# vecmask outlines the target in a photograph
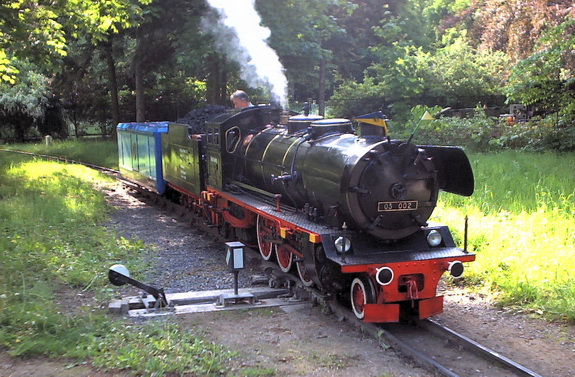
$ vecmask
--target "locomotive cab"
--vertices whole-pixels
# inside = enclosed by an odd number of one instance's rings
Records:
[[[222,189],[226,183],[228,178],[234,176],[237,167],[233,158],[229,158],[228,155],[234,155],[239,151],[240,145],[244,140],[252,135],[257,133],[273,122],[279,123],[279,109],[273,109],[269,106],[254,106],[245,108],[240,111],[231,111],[221,114],[206,122],[206,144],[207,184],[218,189]]]

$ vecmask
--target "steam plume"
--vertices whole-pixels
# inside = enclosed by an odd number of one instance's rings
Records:
[[[239,64],[241,78],[252,87],[264,86],[269,88],[274,100],[279,102],[283,107],[287,108],[287,80],[284,74],[282,65],[275,51],[268,46],[267,41],[271,33],[269,29],[260,25],[261,19],[255,8],[255,0],[207,0],[211,7],[217,11],[220,16],[219,20],[204,18],[203,28],[215,36],[218,47]]]

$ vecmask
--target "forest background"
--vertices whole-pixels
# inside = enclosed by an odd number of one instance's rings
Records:
[[[351,0],[244,0],[236,3],[255,7],[262,18],[254,20],[271,31],[266,41],[277,54],[286,78],[290,108],[300,111],[302,102],[311,101],[319,106],[316,111],[335,117],[348,117],[379,110],[394,121],[392,128],[396,135],[410,131],[425,109],[437,113],[441,108],[486,110],[467,112],[467,119],[447,118],[422,125],[419,136],[429,142],[464,144],[479,150],[511,148],[575,150],[575,7],[571,1],[553,0]],[[90,127],[98,127],[104,135],[111,133],[118,122],[135,121],[176,120],[191,110],[211,104],[229,105],[229,94],[239,87],[247,90],[256,104],[273,100],[267,85],[249,83],[232,53],[247,54],[230,43],[223,45],[213,33],[222,23],[212,6],[217,0],[110,0],[102,1],[62,0],[44,1],[10,0],[0,3],[0,140],[5,142],[30,140],[47,134],[61,138],[84,135]],[[526,105],[534,117],[528,122],[511,124],[500,118],[515,103]],[[245,25],[254,22],[245,17]]]

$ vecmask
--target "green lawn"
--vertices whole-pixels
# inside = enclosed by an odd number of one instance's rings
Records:
[[[118,149],[116,141],[112,140],[86,140],[64,141],[55,140],[50,146],[43,143],[29,144],[16,144],[1,146],[0,148],[24,151],[28,152],[53,156],[65,157],[69,159],[93,164],[106,167],[113,169],[118,169]]]
[[[42,355],[71,358],[71,363],[88,361],[103,369],[128,369],[137,375],[158,375],[187,372],[198,375],[220,375],[232,354],[221,347],[205,341],[188,331],[179,331],[176,325],[157,322],[127,324],[108,316],[100,304],[109,302],[111,298],[106,276],[108,267],[118,262],[129,263],[136,273],[145,267],[142,257],[148,250],[140,241],[124,239],[102,227],[107,218],[108,207],[103,194],[95,188],[94,183],[103,184],[111,179],[83,166],[35,159],[25,155],[0,151],[0,349],[5,349],[13,356]],[[79,295],[91,299],[83,301],[65,299]],[[71,306],[58,306],[58,301],[75,303]]]
[[[472,197],[464,198],[449,194],[442,194],[440,204],[434,214],[434,220],[447,223],[456,232],[460,241],[463,235],[463,219],[466,214],[470,219],[469,241],[471,250],[477,253],[477,261],[469,265],[467,280],[475,284],[482,285],[495,293],[499,303],[503,305],[517,305],[554,318],[566,319],[575,323],[575,284],[573,278],[575,274],[575,154],[541,154],[509,151],[504,153],[483,155],[470,155],[474,167],[476,191]]]

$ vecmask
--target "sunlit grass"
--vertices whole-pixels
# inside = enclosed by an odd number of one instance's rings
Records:
[[[442,194],[440,204],[434,214],[434,220],[449,224],[461,243],[463,218],[466,214],[470,217],[469,249],[477,254],[477,260],[469,266],[467,279],[490,289],[495,293],[499,303],[503,305],[519,305],[550,316],[575,321],[575,284],[573,278],[575,271],[575,156],[571,154],[559,155],[509,152],[495,155],[472,155],[476,181],[476,192],[472,198],[463,198],[448,194]]]
[[[123,322],[105,315],[97,298],[110,298],[107,277],[107,267],[119,262],[129,263],[131,271],[137,274],[147,265],[143,260],[148,248],[140,241],[118,237],[103,226],[107,218],[108,207],[103,194],[95,185],[106,185],[111,181],[94,170],[81,166],[33,159],[25,155],[0,152],[0,348],[15,356],[47,355],[53,357],[65,357],[88,362],[92,360],[103,369],[128,368],[134,374],[159,376],[171,373],[191,372],[197,375],[219,375],[227,367],[224,363],[231,353],[190,333],[178,334],[178,326],[157,327],[153,324],[128,327]],[[82,296],[91,297],[94,301],[87,304],[73,299],[80,291]],[[68,300],[67,305],[59,304],[62,294]]]
[[[2,146],[2,148],[29,152],[34,153],[68,158],[68,159],[102,166],[113,169],[118,169],[118,151],[117,142],[113,140],[75,140],[65,141],[55,140],[50,146],[44,143],[28,144],[14,144],[6,146]]]
[[[18,265],[29,264],[28,269],[12,271],[9,265],[5,274],[31,274],[30,279],[34,277],[38,267],[43,267],[43,272],[49,276],[57,277],[65,283],[75,285],[83,285],[91,281],[95,275],[103,275],[102,267],[99,263],[98,250],[117,246],[105,241],[104,229],[94,226],[106,218],[107,206],[103,194],[92,187],[96,180],[105,181],[106,179],[87,167],[42,161],[30,161],[3,167],[2,176],[2,206],[0,210],[2,229],[8,234],[5,239],[9,241],[8,250],[12,252],[16,260],[20,256],[27,256],[22,260],[17,260]]]

